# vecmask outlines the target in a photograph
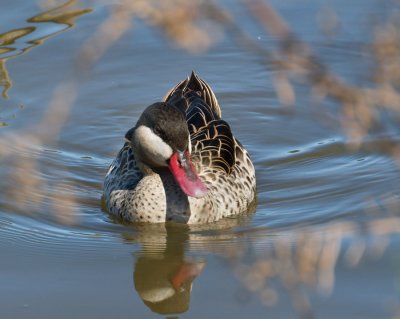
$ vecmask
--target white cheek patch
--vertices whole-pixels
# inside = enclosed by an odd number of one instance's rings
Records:
[[[191,153],[192,147],[190,135],[188,137],[188,149],[190,155]]]
[[[167,166],[166,161],[172,156],[173,152],[172,148],[166,143],[148,127],[141,125],[135,130],[135,144],[140,146],[143,153],[146,153],[147,156],[156,163],[160,164],[160,166]]]

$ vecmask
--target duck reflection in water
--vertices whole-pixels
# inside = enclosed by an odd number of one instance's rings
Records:
[[[204,259],[189,258],[185,257],[185,244],[188,239],[188,233],[179,229],[167,229],[164,248],[159,249],[155,249],[154,245],[144,245],[143,251],[138,254],[134,269],[133,279],[135,288],[140,297],[147,306],[154,312],[161,314],[176,314],[186,312],[189,308],[191,291],[192,291],[193,280],[202,272],[206,264]]]

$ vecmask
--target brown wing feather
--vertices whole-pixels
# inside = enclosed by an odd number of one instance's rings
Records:
[[[210,167],[224,170],[229,175],[235,162],[235,143],[229,126],[224,120],[215,120],[203,127],[191,136],[192,144],[192,153],[198,156],[202,166],[205,167]]]

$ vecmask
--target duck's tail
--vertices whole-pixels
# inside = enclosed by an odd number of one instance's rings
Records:
[[[179,90],[183,90],[183,94],[189,91],[195,91],[211,109],[214,114],[220,119],[222,115],[221,110],[217,99],[214,93],[208,83],[202,79],[198,77],[198,76],[193,70],[191,74],[187,79],[182,81],[175,86],[164,96],[163,101],[168,102],[174,93]]]

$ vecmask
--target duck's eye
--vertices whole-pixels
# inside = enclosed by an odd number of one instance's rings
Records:
[[[153,129],[153,131],[156,135],[161,136],[162,134],[161,128],[159,126],[155,126]]]

